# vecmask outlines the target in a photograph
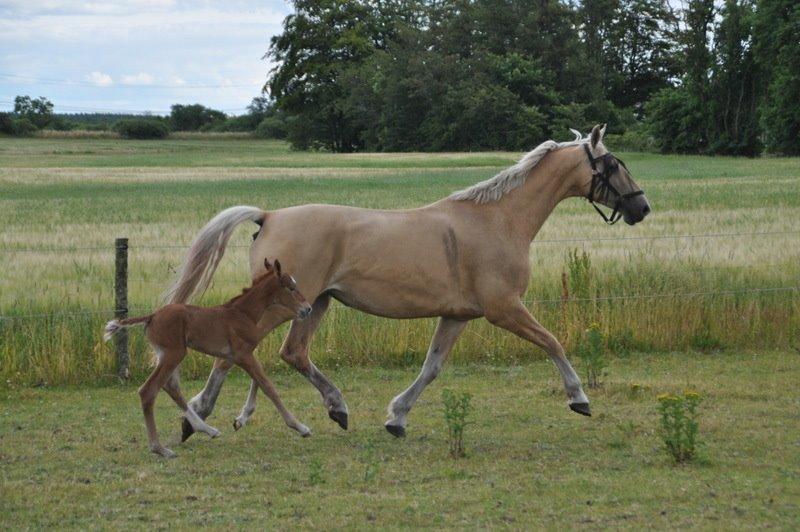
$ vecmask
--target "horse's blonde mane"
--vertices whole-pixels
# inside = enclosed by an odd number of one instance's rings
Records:
[[[473,201],[479,204],[487,203],[499,200],[504,195],[522,185],[533,168],[549,153],[561,148],[578,145],[589,142],[589,138],[582,138],[581,134],[575,130],[571,130],[576,136],[575,140],[560,143],[552,140],[545,141],[526,154],[514,165],[504,170],[492,177],[462,190],[452,193],[448,198],[458,201]]]

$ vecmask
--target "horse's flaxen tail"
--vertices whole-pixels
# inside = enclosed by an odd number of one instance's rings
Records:
[[[230,237],[237,226],[246,221],[262,224],[265,214],[264,210],[250,206],[235,206],[222,211],[209,221],[197,236],[188,251],[176,280],[163,296],[164,303],[187,303],[192,297],[201,295],[207,288],[216,269],[223,255]]]
[[[103,339],[106,341],[110,340],[112,336],[122,329],[133,326],[148,323],[153,316],[153,314],[145,316],[137,317],[120,320],[116,319],[108,322],[105,327]]]

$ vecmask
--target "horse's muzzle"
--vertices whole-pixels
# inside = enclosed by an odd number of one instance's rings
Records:
[[[650,205],[645,195],[642,194],[625,200],[620,209],[623,215],[623,218],[626,224],[633,225],[643,220],[651,211]]]

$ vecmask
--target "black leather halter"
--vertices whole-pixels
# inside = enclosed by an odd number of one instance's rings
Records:
[[[625,163],[621,160],[608,153],[598,157],[593,157],[591,152],[587,144],[582,144],[589,161],[592,171],[592,179],[589,191],[587,195],[588,200],[608,225],[613,225],[621,218],[623,213],[620,210],[624,203],[631,198],[644,194],[643,190],[639,190],[623,194],[620,193],[610,182],[611,177],[620,164],[627,170]],[[612,213],[609,217],[601,210],[595,202],[597,196],[601,197],[609,192],[613,193],[616,197]],[[601,173],[597,168],[597,161],[603,161],[603,170]]]

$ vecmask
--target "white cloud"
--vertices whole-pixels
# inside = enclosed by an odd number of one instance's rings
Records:
[[[178,76],[173,75],[169,77],[168,83],[169,85],[178,87],[186,84],[185,80]]]
[[[121,83],[128,85],[149,85],[153,84],[155,80],[153,76],[149,74],[144,72],[139,73],[134,75],[121,75]]]
[[[101,87],[105,87],[113,85],[113,80],[111,76],[107,74],[98,71],[94,71],[86,76],[86,80],[96,85]]]

